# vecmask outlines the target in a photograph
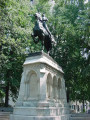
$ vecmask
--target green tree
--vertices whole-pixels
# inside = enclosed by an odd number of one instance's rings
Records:
[[[57,1],[57,3],[54,9],[53,14],[50,19],[52,22],[52,24],[50,24],[50,27],[53,34],[57,43],[52,52],[52,57],[61,65],[64,70],[64,74],[66,82],[67,91],[67,95],[68,101],[71,100],[80,100],[78,101],[89,100],[90,102],[90,96],[89,92],[90,84],[89,77],[90,65],[89,61],[90,61],[89,51],[90,47],[89,36],[90,29],[89,28],[89,13],[88,6],[89,2],[86,6],[82,0],[82,2],[78,1],[80,3],[78,4],[74,3],[72,4],[67,2],[66,4],[63,0],[61,1]],[[88,57],[86,59],[85,57],[85,53],[86,53]]]
[[[22,70],[22,65],[24,61],[27,54],[26,53],[26,48],[29,48],[33,50],[36,48],[33,48],[33,43],[31,37],[31,35],[33,24],[34,19],[33,14],[34,14],[36,10],[34,6],[33,7],[30,5],[30,1],[28,0],[23,1],[19,0],[11,0],[5,1],[7,0],[1,0],[0,3],[0,9],[1,7],[0,16],[1,20],[0,29],[1,33],[0,46],[0,80],[5,82],[5,105],[7,108],[8,104],[9,95],[11,95],[13,99],[17,97],[18,90],[20,83],[21,76]]]

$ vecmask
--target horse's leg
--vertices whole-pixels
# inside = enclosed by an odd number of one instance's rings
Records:
[[[39,41],[38,37],[36,40],[34,37],[34,42],[37,44]]]
[[[33,32],[31,35],[33,39],[33,41],[37,44],[39,41],[39,39],[35,37],[38,37],[36,36],[38,35]]]

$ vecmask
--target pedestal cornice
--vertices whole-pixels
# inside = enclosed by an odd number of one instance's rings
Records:
[[[33,53],[29,54],[29,55],[26,59],[23,65],[25,66],[26,65],[38,63],[42,63],[46,64],[51,67],[62,73],[64,73],[62,69],[57,63],[58,62],[54,61],[54,59],[47,54],[43,52],[35,52],[37,53]]]

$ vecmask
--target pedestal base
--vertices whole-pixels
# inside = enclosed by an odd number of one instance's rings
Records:
[[[69,109],[66,108],[68,107],[15,107],[14,110],[13,115],[10,116],[10,120],[69,120]]]
[[[21,81],[19,95],[17,102],[12,115],[10,116],[10,120],[69,120],[69,108],[67,105],[66,94],[65,85],[65,81],[64,81],[62,68],[49,56],[47,54],[40,52],[41,53],[37,53],[31,54],[31,56],[27,58],[25,62],[24,63],[24,67]]]
[[[11,115],[10,118],[12,120],[69,120],[69,116],[68,115],[58,116],[25,116],[15,115]]]

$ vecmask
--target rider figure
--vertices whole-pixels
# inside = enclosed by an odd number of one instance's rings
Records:
[[[46,49],[48,53],[52,47],[52,42],[54,42],[55,41],[51,33],[48,28],[47,24],[45,23],[49,20],[45,17],[44,13],[42,16],[41,13],[40,14],[39,12],[35,14],[35,16],[36,20],[35,25],[33,29],[33,33],[31,34],[33,39],[35,43],[38,43],[39,40],[41,40],[43,48],[43,50],[45,46]]]
[[[48,28],[46,23],[48,20],[45,16],[45,14],[42,14],[42,20],[43,26],[51,37],[51,33]]]

